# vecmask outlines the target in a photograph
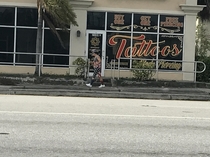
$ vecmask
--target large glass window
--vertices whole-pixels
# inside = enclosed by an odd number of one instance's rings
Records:
[[[65,32],[61,31],[58,31],[59,35],[60,35],[61,41],[59,41],[57,36],[50,30],[48,29],[47,28],[44,32],[44,64],[53,64],[68,65],[69,63],[69,45],[70,35],[70,31]],[[50,55],[45,55],[45,54],[49,54]]]
[[[161,61],[159,61],[159,69],[166,70],[182,70],[182,64],[181,62],[183,54],[183,36],[171,35],[160,35],[159,38],[159,53],[158,58],[163,60]]]
[[[16,52],[33,53],[37,52],[36,51],[36,39],[37,31],[38,30],[34,29],[18,28],[17,31],[17,37]]]
[[[37,27],[37,8],[30,8],[8,7],[0,7],[0,64],[4,64],[25,65],[35,65],[36,61],[36,49]],[[43,35],[43,41],[44,45],[42,45],[43,55],[43,62],[50,66],[69,66],[69,49],[70,35],[70,31],[65,32],[58,30],[60,36],[63,43],[63,47],[57,37],[55,36],[49,28],[45,28],[45,30],[42,30],[44,34]],[[13,62],[13,57],[15,59]]]
[[[162,59],[181,60],[182,59],[183,45],[183,36],[171,35],[160,35],[159,38],[159,58]]]
[[[108,44],[106,48],[106,59],[109,59],[105,62],[109,63],[112,59],[115,59],[117,61],[114,63],[118,64],[118,59],[121,58],[130,58],[131,42],[131,34],[129,33],[121,33],[109,32],[111,33],[107,33]],[[121,59],[120,62],[120,67],[124,67],[129,68],[130,64],[130,60],[128,59]]]
[[[56,65],[64,67],[68,67],[69,65],[69,57],[67,56],[62,56],[56,55],[58,56],[54,55],[44,55],[44,62],[45,66],[53,66],[55,67]]]
[[[13,26],[14,26],[15,16],[15,8],[9,7],[0,7],[0,43],[0,64],[11,64],[13,63],[14,41],[14,28],[10,27]]]
[[[134,31],[143,32],[157,32],[158,28],[158,15],[142,14],[134,14],[133,29]]]
[[[69,32],[59,31],[58,32],[61,38],[61,41],[59,41],[57,36],[50,30],[45,30],[44,35],[44,53],[49,54],[69,54],[69,48],[70,32],[68,31]],[[63,47],[62,45],[63,43]]]
[[[13,63],[13,54],[11,54],[0,52],[0,62],[1,62],[5,63],[6,62]],[[2,63],[0,63],[0,64],[1,64]]]
[[[133,40],[132,53],[132,57],[135,58],[153,59],[156,59],[157,51],[157,34],[144,34],[136,33],[134,34],[133,35]]]
[[[6,28],[2,27],[2,29],[0,26],[0,52],[13,52],[14,50],[14,28]]]
[[[21,65],[25,65],[29,66],[30,65],[35,65],[33,64],[37,62],[35,62],[36,60],[36,56],[31,54],[16,54],[16,58],[15,56],[16,60],[15,59],[16,63],[16,64]],[[23,64],[24,63],[26,64]]]
[[[33,8],[35,9],[29,8],[18,8],[17,11],[17,25],[20,26],[28,26],[37,27],[37,17],[38,19],[37,9]]]
[[[184,32],[184,16],[178,16],[164,15],[160,15],[160,25],[159,30],[160,28],[160,33],[174,33],[183,34]]]
[[[155,65],[159,65],[159,69],[166,70],[181,70],[182,62],[181,64],[183,53],[183,47],[184,25],[184,16],[179,15],[155,14],[133,13],[111,12],[103,12],[107,14],[105,21],[107,25],[105,29],[103,29],[106,33],[106,60],[105,64],[107,69],[109,69],[111,64],[111,60],[115,60],[117,66],[120,58],[120,67],[130,68],[132,65],[132,61],[141,58],[149,62],[157,68]],[[92,15],[90,11],[87,21],[90,23]],[[161,60],[156,64],[156,59]],[[94,14],[98,14],[95,11]],[[88,26],[87,29],[91,29]]]
[[[184,16],[166,15],[160,15],[160,19],[159,32],[160,32],[159,37],[159,48],[158,59],[162,60],[158,62],[159,68],[159,69],[166,70],[182,70],[182,66],[183,48],[183,43],[184,23]],[[182,34],[180,35],[175,35],[177,34]]]
[[[100,30],[104,30],[105,28],[105,12],[88,12],[87,15],[87,20],[88,18],[87,23],[87,29]]]
[[[15,8],[7,7],[0,7],[0,25],[3,25],[14,26],[15,18]]]
[[[132,23],[131,25],[132,18],[132,14],[128,13],[107,13],[107,30],[125,31],[131,31]]]

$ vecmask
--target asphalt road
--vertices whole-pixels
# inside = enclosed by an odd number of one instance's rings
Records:
[[[18,96],[0,95],[0,157],[95,157],[184,157],[210,157],[210,102],[188,101],[145,100],[92,98],[56,97],[28,96]]]

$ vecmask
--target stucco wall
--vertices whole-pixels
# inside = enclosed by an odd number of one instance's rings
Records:
[[[146,0],[94,0],[92,7],[97,8],[97,7],[102,8],[116,8],[117,10],[121,8],[134,9],[148,10],[148,9],[152,11],[161,10],[180,11],[179,4],[184,4],[188,1],[188,3],[194,3],[195,0],[148,0],[144,1]],[[27,6],[36,6],[37,0],[0,0],[0,5],[8,5]],[[78,2],[85,1],[87,0],[74,0],[74,2]]]
[[[71,27],[71,31],[70,36],[71,34],[70,43],[70,56],[71,54],[70,61],[70,65],[71,65],[73,61],[77,58],[79,58],[76,56],[86,56],[85,48],[86,46],[86,17],[87,11],[85,10],[75,10],[75,12],[77,16],[77,21],[79,26],[73,26]],[[77,31],[79,31],[81,32],[80,37],[77,37]],[[71,74],[74,74],[74,70],[71,70]],[[75,57],[72,57],[73,56]]]
[[[136,9],[147,10],[145,9],[154,10],[165,10],[178,11],[180,10],[179,5],[180,4],[185,4],[185,0],[95,0],[92,7],[98,7],[107,8],[105,7],[114,8],[123,8]]]
[[[10,66],[2,65],[4,66],[0,66],[0,72],[2,73],[17,74],[34,74],[35,70],[35,67],[27,66]],[[70,73],[70,69],[69,68],[65,68],[45,67],[46,68],[42,68],[42,73],[49,74],[58,74],[63,75],[68,74]]]

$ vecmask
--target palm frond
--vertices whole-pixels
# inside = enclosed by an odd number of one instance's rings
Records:
[[[59,41],[62,47],[65,49],[64,43],[63,42],[58,32],[55,27],[52,23],[50,19],[45,15],[47,14],[43,14],[43,17],[45,21],[53,33],[54,34],[55,34]]]
[[[64,30],[68,29],[70,24],[76,25],[76,26],[78,25],[76,21],[76,15],[73,10],[69,2],[69,0],[44,0],[44,8],[45,12],[49,17],[49,18],[52,22],[54,24],[60,28],[64,29]]]

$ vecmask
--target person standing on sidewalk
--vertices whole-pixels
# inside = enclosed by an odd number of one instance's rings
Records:
[[[93,77],[91,78],[91,82],[85,85],[91,88],[95,80],[97,75],[98,75],[99,79],[100,79],[101,85],[98,87],[101,88],[105,87],[104,82],[103,84],[103,79],[101,75],[101,59],[99,55],[95,53],[97,52],[94,50],[93,50],[91,54],[91,56],[92,56],[94,57],[92,62],[94,70]]]

